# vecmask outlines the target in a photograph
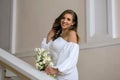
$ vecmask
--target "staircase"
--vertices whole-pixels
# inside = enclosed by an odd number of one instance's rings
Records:
[[[21,78],[10,71],[8,70],[6,70],[5,73],[5,78],[4,76],[5,79],[3,80],[23,80]]]
[[[29,64],[18,58],[4,50],[0,48],[0,66],[3,66],[1,67],[0,68],[0,77],[1,79],[0,80],[51,80],[55,80],[55,79],[47,75],[46,73],[42,72],[39,71]],[[2,68],[6,70],[7,69],[11,71],[12,72],[18,76],[6,77],[5,77],[4,72],[5,73],[3,69],[2,71]],[[2,78],[4,77],[6,78],[4,79]]]

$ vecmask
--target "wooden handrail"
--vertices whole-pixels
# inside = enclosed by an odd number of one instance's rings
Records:
[[[55,80],[55,79],[49,76],[43,72],[39,71],[29,64],[20,59],[15,56],[0,48],[0,65],[6,68],[14,73],[24,80]]]

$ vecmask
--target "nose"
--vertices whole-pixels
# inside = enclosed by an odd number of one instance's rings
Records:
[[[64,19],[63,22],[67,22],[67,19]]]

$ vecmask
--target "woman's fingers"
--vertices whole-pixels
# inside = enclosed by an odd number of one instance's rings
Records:
[[[49,76],[50,74],[54,75],[58,74],[58,69],[50,68],[52,67],[47,67],[45,70],[45,71]]]
[[[45,71],[47,74],[50,74],[50,72],[49,68],[46,68]]]

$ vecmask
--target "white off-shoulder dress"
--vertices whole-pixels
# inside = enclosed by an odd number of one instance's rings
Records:
[[[59,68],[57,69],[61,72],[57,75],[56,79],[59,80],[78,80],[78,76],[77,65],[76,67],[77,63],[79,54],[79,46],[78,44],[73,42],[69,42],[65,40],[61,37],[58,37],[56,40],[52,41],[52,40],[47,43],[46,42],[46,38],[43,38],[42,45],[43,48],[47,49],[50,53],[53,59],[54,67],[55,68]]]

